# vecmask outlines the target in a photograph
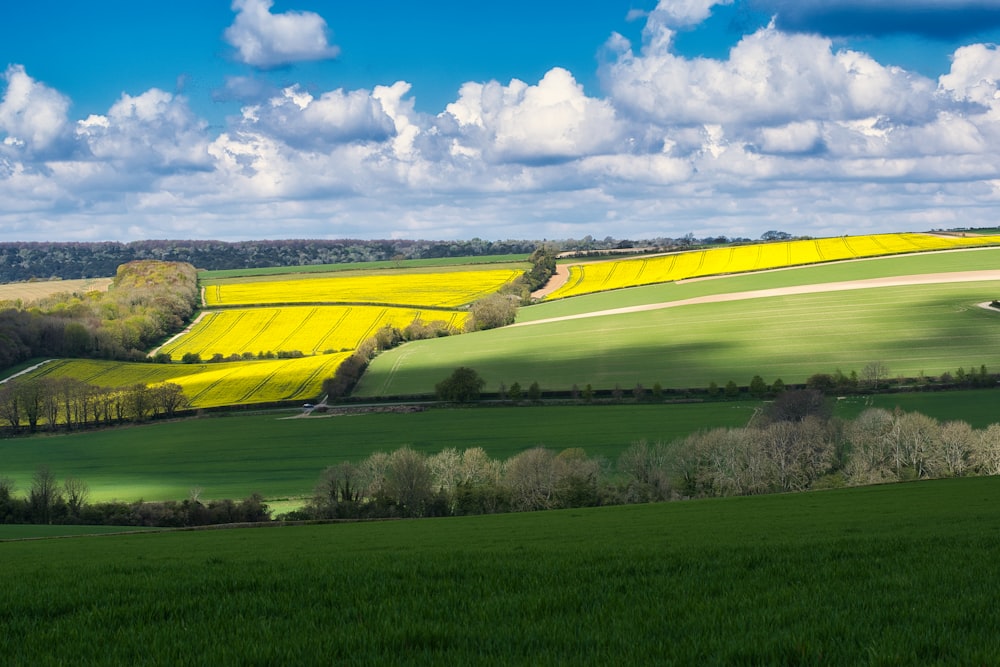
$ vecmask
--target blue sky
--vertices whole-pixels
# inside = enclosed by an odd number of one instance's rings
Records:
[[[89,4],[38,0],[4,8],[0,49],[0,240],[129,240],[143,238],[537,238],[719,235],[756,237],[770,229],[816,235],[995,225],[1000,184],[1000,0],[659,0],[353,3],[312,0],[178,0],[162,3],[109,0]]]

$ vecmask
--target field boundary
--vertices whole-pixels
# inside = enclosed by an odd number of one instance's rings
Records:
[[[779,296],[801,295],[874,288],[969,282],[1000,281],[1000,270],[981,270],[976,271],[915,275],[825,283],[710,295],[674,301],[617,308],[516,323],[508,326],[520,327],[596,317],[616,315],[700,304],[738,301]]]

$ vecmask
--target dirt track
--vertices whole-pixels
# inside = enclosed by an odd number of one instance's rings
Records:
[[[927,284],[972,282],[996,280],[1000,282],[1000,270],[982,270],[976,271],[928,274],[826,283],[732,293],[705,296],[675,301],[619,308],[519,323],[510,326],[527,326],[569,320],[662,309],[695,304],[726,302],[768,297],[841,291],[896,286],[922,285]]]

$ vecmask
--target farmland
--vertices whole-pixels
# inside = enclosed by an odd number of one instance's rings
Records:
[[[152,385],[163,382],[170,382],[181,386],[193,407],[202,408],[242,404],[306,400],[315,398],[319,394],[323,379],[331,375],[349,352],[340,352],[299,358],[205,364],[160,364],[86,360],[61,360],[45,365],[25,377],[69,377],[79,379],[91,385],[114,388],[138,384]]]
[[[1000,237],[987,236],[973,237],[947,237],[922,234],[885,234],[855,237],[841,237],[734,246],[676,253],[662,256],[587,263],[572,266],[568,283],[548,296],[548,300],[637,286],[708,276],[739,273],[834,261],[998,244]]]
[[[92,291],[106,291],[112,280],[109,276],[108,278],[92,278],[69,280],[36,281],[17,283],[0,284],[0,304],[6,301],[15,302],[19,300],[25,303],[32,302],[59,293],[86,293]]]
[[[482,447],[491,458],[506,459],[539,444],[555,451],[579,446],[590,456],[614,461],[633,441],[669,442],[710,427],[743,427],[762,404],[754,400],[658,405],[627,402],[615,405],[464,409],[436,409],[410,414],[381,413],[286,419],[298,413],[288,411],[208,417],[131,427],[3,441],[4,455],[0,476],[11,476],[19,489],[27,489],[36,470],[46,464],[61,479],[70,475],[87,481],[94,501],[186,498],[192,488],[202,488],[203,498],[241,498],[258,491],[270,500],[310,495],[322,469],[346,461],[358,462],[378,451],[387,452],[406,446],[429,455],[450,448]],[[996,390],[898,394],[851,397],[836,404],[836,416],[851,420],[868,406],[918,411],[943,421],[961,419],[980,429],[996,421]]]
[[[308,355],[318,354],[328,350],[347,350],[355,348],[382,326],[391,326],[402,329],[416,320],[442,320],[447,326],[461,330],[467,315],[464,311],[424,311],[412,309],[370,306],[294,306],[278,308],[229,309],[207,313],[189,333],[173,343],[162,346],[158,351],[179,359],[186,354],[197,354],[206,359],[215,355],[224,356],[298,350]]]
[[[80,538],[3,544],[7,584],[0,592],[0,649],[11,664],[115,664],[153,661],[180,664],[303,664],[324,661],[360,663],[465,664],[991,664],[999,652],[996,561],[999,479],[981,478],[862,488],[842,491],[434,520]]]
[[[632,388],[639,382],[648,387],[658,382],[665,387],[706,387],[711,381],[722,385],[731,380],[746,384],[755,373],[797,384],[818,372],[858,371],[871,360],[882,360],[894,375],[934,375],[972,364],[1000,368],[1000,314],[979,308],[976,304],[990,299],[997,289],[997,281],[879,288],[703,304],[494,330],[434,341],[418,341],[378,356],[355,393],[368,397],[429,392],[454,367],[464,365],[477,369],[487,383],[487,390],[495,390],[502,384],[540,382],[542,389],[568,390],[572,385]]]
[[[483,268],[478,270],[408,273],[371,272],[366,274],[280,280],[228,282],[210,285],[205,288],[205,302],[207,306],[219,306],[306,303],[365,303],[438,308],[454,308],[474,301],[496,291],[519,276],[524,270]]]

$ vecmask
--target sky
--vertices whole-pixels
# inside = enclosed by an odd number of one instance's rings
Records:
[[[0,7],[0,241],[87,241],[194,238],[228,240],[304,238],[521,239],[700,237],[757,237],[769,230],[816,236],[999,225],[1000,218],[1000,0],[509,0],[503,3],[315,0],[176,0],[169,2],[34,0]]]

